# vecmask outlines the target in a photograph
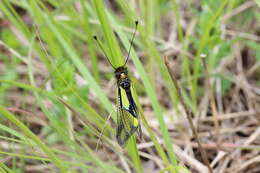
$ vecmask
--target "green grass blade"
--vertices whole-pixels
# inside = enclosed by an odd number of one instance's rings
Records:
[[[177,26],[178,36],[179,39],[181,43],[182,42],[184,37],[183,34],[182,28],[180,22],[180,18],[179,5],[178,5],[176,0],[172,0],[174,13],[175,13],[175,18]]]
[[[72,62],[77,68],[82,75],[89,83],[91,89],[93,89],[93,90],[104,106],[108,112],[111,112],[112,108],[111,102],[109,101],[100,87],[92,76],[88,69],[87,70],[85,66],[82,62],[76,53],[70,45],[63,37],[60,33],[61,32],[58,27],[57,27],[52,23],[50,22],[50,18],[44,15],[45,21],[54,34],[66,53],[67,53],[70,58],[70,59]]]
[[[52,161],[62,173],[66,173],[68,171],[66,171],[67,169],[59,158],[50,150],[48,146],[47,146],[33,133],[19,120],[11,113],[5,108],[1,106],[0,107],[0,112],[9,120],[18,127],[19,127],[22,132],[39,146],[42,150]]]
[[[132,59],[142,80],[143,83],[148,96],[150,98],[153,109],[158,120],[160,125],[160,129],[163,136],[165,146],[168,152],[171,161],[174,166],[177,166],[177,160],[173,150],[171,139],[162,113],[163,112],[154,90],[148,76],[144,69],[144,68],[133,48],[130,54],[130,56]],[[130,45],[129,41],[122,31],[118,26],[118,23],[111,17],[109,18],[124,46],[126,50]]]
[[[136,137],[134,136],[132,136],[129,141],[129,145],[128,143],[127,148],[128,153],[132,159],[133,160],[134,168],[137,171],[135,172],[142,173],[143,171],[143,167],[141,162],[140,157],[138,153],[138,151],[136,143]]]
[[[81,24],[86,34],[87,46],[87,47],[89,51],[89,55],[91,58],[91,62],[93,75],[95,78],[98,83],[100,81],[98,64],[97,63],[97,57],[95,51],[96,51],[95,49],[93,35],[94,35],[92,29],[90,22],[90,15],[87,9],[84,4],[84,1],[82,0],[80,2],[83,9],[83,14],[81,18]]]
[[[198,83],[198,78],[201,67],[201,57],[200,57],[203,52],[203,50],[205,47],[208,41],[210,36],[209,34],[215,23],[215,22],[220,19],[218,18],[221,13],[226,5],[229,1],[230,0],[226,0],[222,1],[219,7],[216,11],[212,17],[208,22],[207,28],[206,28],[204,33],[201,39],[200,38],[200,43],[198,49],[196,53],[194,65],[194,72],[193,76],[194,78],[192,83],[191,98],[194,106],[197,105],[198,86],[197,81]]]
[[[257,4],[260,9],[260,0],[255,0],[255,1]]]
[[[8,168],[5,164],[0,162],[0,171],[4,173],[15,173],[15,172]]]
[[[112,56],[107,58],[110,58],[110,62],[112,63],[114,67],[118,67],[123,65],[124,63],[122,54],[120,49],[113,32],[110,26],[107,18],[106,13],[104,10],[105,8],[102,0],[94,0],[93,2],[95,6],[98,17],[101,24],[102,29],[104,33],[105,40],[107,41],[109,50],[109,55],[111,55]]]

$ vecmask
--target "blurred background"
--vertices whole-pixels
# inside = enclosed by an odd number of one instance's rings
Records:
[[[260,109],[260,23],[260,0],[127,0],[59,0],[1,0],[0,5],[0,172],[17,173],[80,172],[84,173],[119,172],[155,173],[160,172],[176,172],[255,173],[260,172]],[[117,88],[112,65],[118,67],[123,65],[130,46],[130,41],[134,32],[136,19],[139,23],[127,66],[135,92],[134,96],[138,107],[143,134],[143,140],[130,139],[127,146],[123,148],[117,144],[115,136],[117,113]],[[103,52],[93,38],[94,34],[98,37],[111,63],[111,65]],[[164,61],[166,56],[168,64]]]

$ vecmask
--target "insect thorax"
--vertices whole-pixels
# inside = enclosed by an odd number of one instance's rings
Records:
[[[128,71],[126,67],[122,66],[123,67],[118,67],[115,71],[115,76],[117,80],[118,85],[124,89],[126,90],[130,89],[131,85],[131,82],[129,78],[128,77]]]

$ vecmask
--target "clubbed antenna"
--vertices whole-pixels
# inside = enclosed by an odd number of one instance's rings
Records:
[[[93,37],[96,41],[98,45],[107,59],[111,66],[115,69],[116,69],[112,64],[110,61],[110,60],[107,55],[101,43],[100,44],[100,40],[96,37],[98,36],[93,36]]]
[[[133,43],[136,33],[138,24],[138,21],[135,21],[135,30],[132,37],[130,44],[130,46],[126,60],[124,64],[124,66],[125,66],[129,58],[129,57]]]

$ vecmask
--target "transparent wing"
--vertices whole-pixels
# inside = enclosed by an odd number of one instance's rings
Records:
[[[118,88],[118,97],[117,106],[117,128],[116,137],[119,144],[119,145],[124,146],[130,137],[134,134],[137,129],[139,129],[139,125],[138,118],[131,113],[127,107],[126,109],[123,103],[122,103],[124,99],[122,99],[122,92],[125,92],[121,90],[123,89]]]

